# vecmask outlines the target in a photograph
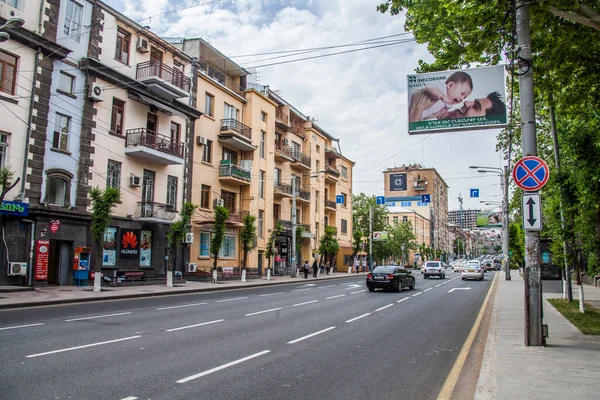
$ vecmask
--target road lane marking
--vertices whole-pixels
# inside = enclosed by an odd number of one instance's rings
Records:
[[[443,282],[442,285],[448,284],[447,283],[447,282]]]
[[[273,311],[281,310],[283,308],[281,307],[277,308],[275,308],[261,311],[252,313],[245,314],[245,316],[251,316],[256,315]]]
[[[225,321],[223,320],[225,319],[219,319],[221,320],[217,320],[201,323],[195,324],[193,325],[175,328],[166,330],[166,332],[172,332],[190,328],[212,324]]]
[[[284,294],[287,292],[275,292],[277,293],[262,294],[260,295],[261,297],[268,296],[276,295],[280,294]]]
[[[349,293],[352,295],[353,294],[364,292],[367,290],[365,289],[362,290]]]
[[[309,301],[292,305],[292,307],[295,307],[307,304],[318,302],[318,300],[311,300],[313,301]]]
[[[129,397],[127,397],[120,400],[136,400],[139,398],[131,396]]]
[[[401,299],[396,302],[399,303],[410,299],[410,297],[406,297],[406,298]]]
[[[414,297],[422,294],[424,292],[421,292],[417,293],[411,296]]]
[[[190,381],[213,373],[227,368],[241,363],[257,357],[261,356],[270,352],[270,350],[267,350],[257,353],[251,355],[219,366],[202,372],[176,381],[176,383],[185,383]]]
[[[426,292],[431,290],[434,288],[429,288],[425,290],[423,291]]]
[[[330,296],[332,297],[328,297],[325,299],[332,299],[342,297],[346,295],[344,294],[339,294],[341,295]]]
[[[140,338],[142,335],[137,335],[135,336],[127,337],[125,338],[117,339],[85,345],[77,346],[69,348],[62,349],[41,353],[31,355],[27,355],[26,358],[32,358],[47,355],[59,353],[69,351],[86,348],[91,347],[107,344],[119,342],[133,339]]]
[[[299,289],[293,290],[290,292],[299,292],[304,291],[311,290],[311,288],[305,288],[303,289]]]
[[[355,284],[350,284],[348,288],[346,289],[352,289],[357,288],[362,286],[363,285]]]
[[[317,332],[316,332],[300,338],[287,342],[289,344],[294,344],[303,340],[313,337],[331,330],[336,328],[337,327],[333,326]]]
[[[470,290],[470,287],[465,287],[467,288],[454,288],[448,291],[450,293],[456,290]]]
[[[198,303],[186,304],[182,305],[165,307],[158,308],[155,310],[163,310],[179,308],[196,306],[200,305],[204,305],[208,303],[204,302],[202,303]]]
[[[387,308],[393,306],[393,304],[388,304],[388,305],[381,307],[375,310],[375,312],[377,312]]]
[[[344,322],[349,323],[359,319],[367,316],[371,314],[372,313],[368,313],[364,314],[360,316],[356,317],[346,321]]]
[[[31,327],[36,326],[43,325],[43,323],[37,323],[33,324],[24,325],[16,326],[12,326],[0,328],[0,330],[18,329],[19,328]]]
[[[114,316],[127,315],[132,313],[130,312],[123,312],[125,313],[120,313],[110,314],[95,316],[85,317],[70,319],[65,320],[65,322],[69,322],[76,321],[93,319],[109,317]]]
[[[320,286],[317,288],[324,288],[333,287],[337,285],[327,285],[325,286]]]
[[[441,284],[438,284],[434,286],[436,287],[436,288],[441,286]]]
[[[238,297],[240,298],[235,298],[220,300],[216,301],[216,303],[227,302],[231,301],[235,301],[249,298],[247,297]]]

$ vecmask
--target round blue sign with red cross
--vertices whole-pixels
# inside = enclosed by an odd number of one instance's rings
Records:
[[[536,191],[542,188],[547,183],[549,176],[549,169],[547,164],[540,158],[533,156],[527,156],[519,160],[515,165],[512,174],[513,179],[517,186],[526,191]]]

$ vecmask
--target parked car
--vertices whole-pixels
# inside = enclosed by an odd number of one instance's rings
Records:
[[[462,275],[461,276],[462,280],[473,279],[479,280],[483,280],[484,274],[484,270],[482,264],[477,260],[469,260],[463,267]]]
[[[369,291],[372,292],[377,288],[381,288],[388,290],[401,291],[403,287],[408,287],[410,289],[414,289],[415,285],[415,279],[411,272],[402,267],[396,266],[379,266],[366,276],[366,285]]]
[[[546,263],[542,263],[541,266],[541,279],[545,280],[549,280],[556,279],[556,280],[561,279],[561,269],[557,266],[553,264]]]
[[[440,261],[427,261],[424,265],[424,272],[423,270],[424,279],[427,279],[432,276],[438,276],[442,279],[445,279],[445,271],[444,264]]]

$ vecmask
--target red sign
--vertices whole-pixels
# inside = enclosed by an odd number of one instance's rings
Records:
[[[512,172],[513,179],[517,186],[526,191],[536,191],[542,188],[547,182],[549,178],[549,169],[547,164],[540,158],[533,156],[527,156],[520,159],[515,165]]]
[[[60,221],[58,220],[54,220],[50,221],[50,229],[53,234],[57,232],[60,226]]]
[[[49,240],[38,240],[36,243],[36,253],[35,270],[34,279],[38,281],[41,280],[48,280],[48,268],[49,246]]]

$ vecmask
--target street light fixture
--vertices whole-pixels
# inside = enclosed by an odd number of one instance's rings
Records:
[[[13,17],[9,19],[4,23],[4,24],[0,26],[0,31],[6,28],[10,28],[13,29],[21,27],[25,22],[23,18],[17,17]],[[0,42],[4,42],[10,39],[10,35],[8,33],[4,32],[0,32]]]

